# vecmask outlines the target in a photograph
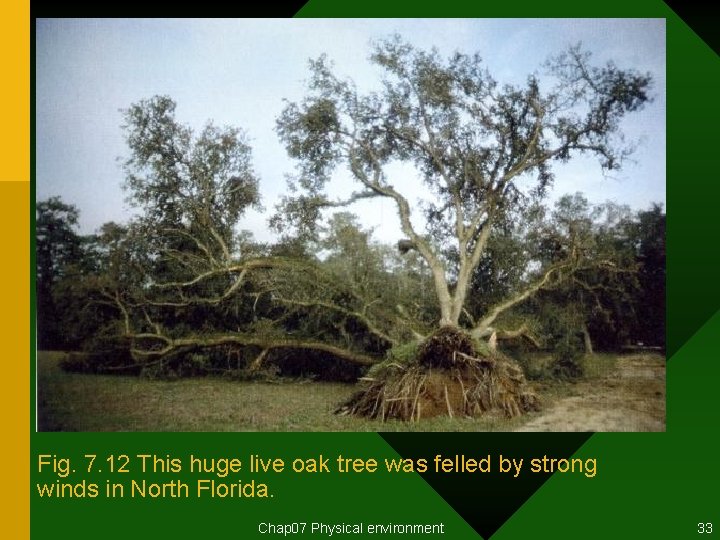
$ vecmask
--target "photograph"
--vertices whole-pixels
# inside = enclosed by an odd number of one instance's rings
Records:
[[[34,32],[34,198],[32,202],[35,300],[35,430],[51,432],[666,432],[666,22],[664,18],[566,19],[389,19],[103,19],[37,18]]]

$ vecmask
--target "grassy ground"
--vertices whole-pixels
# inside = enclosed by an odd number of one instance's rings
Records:
[[[239,382],[215,378],[196,378],[167,381],[150,380],[137,377],[75,374],[62,371],[57,364],[64,353],[40,351],[38,355],[38,430],[43,431],[423,431],[510,431],[518,421],[511,421],[499,416],[480,420],[439,418],[413,423],[372,421],[333,414],[334,409],[356,390],[356,385],[297,381],[279,383]]]
[[[618,372],[618,356],[597,354],[586,363],[587,378],[578,383],[553,382],[533,382],[544,403],[543,411],[511,420],[499,415],[491,415],[479,419],[449,418],[429,419],[414,423],[372,421],[333,414],[333,410],[356,390],[355,385],[293,381],[280,383],[238,382],[214,378],[201,378],[161,381],[134,377],[73,374],[62,371],[57,364],[64,353],[38,352],[38,429],[42,431],[494,431],[583,429],[581,416],[579,425],[566,423],[563,414],[575,417],[584,411],[584,395],[592,388],[591,394],[638,402],[662,422],[661,427],[636,422],[617,425],[607,423],[596,431],[664,430],[664,361],[662,368],[662,396],[654,386],[650,391],[639,379],[627,383],[622,376],[632,374],[632,366],[622,372]],[[642,375],[647,362],[640,362],[635,368]],[[572,409],[572,400],[581,403]],[[659,366],[657,356],[651,366]],[[545,422],[559,414],[562,418]],[[645,393],[652,399],[643,401]]]

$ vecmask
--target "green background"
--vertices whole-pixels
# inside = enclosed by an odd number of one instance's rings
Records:
[[[598,458],[598,475],[590,480],[581,475],[555,475],[494,535],[493,539],[539,538],[684,538],[697,536],[697,522],[712,522],[720,528],[718,409],[715,392],[719,375],[716,354],[720,332],[717,232],[715,207],[718,203],[717,134],[718,57],[662,1],[623,2],[612,0],[596,5],[566,7],[562,2],[535,3],[522,0],[509,5],[442,1],[428,7],[405,2],[369,1],[341,7],[330,1],[311,1],[299,12],[300,16],[617,17],[663,17],[667,19],[668,298],[668,408],[666,433],[632,434],[594,434],[577,455]],[[31,429],[31,537],[37,540],[49,538],[255,538],[259,522],[444,522],[447,538],[480,538],[418,475],[362,474],[290,474],[260,476],[241,473],[238,478],[268,482],[275,497],[271,499],[39,499],[34,483],[55,481],[53,475],[37,473],[37,454],[45,453],[71,458],[78,473],[69,481],[96,481],[103,487],[108,473],[80,474],[83,453],[106,455],[149,453],[185,458],[191,454],[207,457],[246,457],[252,453],[282,458],[344,455],[365,458],[397,455],[378,434],[274,434],[34,433],[34,414]],[[129,474],[115,477],[125,484],[134,479],[166,481],[177,476]],[[424,437],[426,455],[433,455],[433,440],[441,440],[442,433]],[[472,437],[473,445],[493,434]],[[482,448],[468,447],[466,452],[482,454]],[[475,479],[479,492],[483,487],[481,475]],[[31,382],[34,401],[34,369]]]

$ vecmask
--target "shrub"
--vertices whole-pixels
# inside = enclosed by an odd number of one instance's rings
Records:
[[[387,351],[386,357],[383,361],[371,366],[367,372],[366,377],[371,379],[376,378],[381,378],[385,376],[389,370],[398,369],[402,369],[416,361],[418,349],[420,341],[412,341],[392,348]]]
[[[95,337],[85,344],[84,351],[70,353],[61,360],[59,364],[64,371],[79,373],[135,374],[139,373],[140,369],[131,356],[129,344],[127,340],[123,338],[99,335]]]
[[[583,376],[584,372],[583,349],[583,344],[577,335],[570,335],[559,341],[556,346],[554,352],[554,360],[551,366],[551,373],[553,377],[561,379],[575,379]]]

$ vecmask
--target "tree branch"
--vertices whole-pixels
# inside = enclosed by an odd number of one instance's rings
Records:
[[[482,318],[480,322],[471,332],[472,335],[480,338],[501,313],[522,302],[548,285],[554,273],[560,270],[571,266],[571,261],[563,261],[562,263],[558,263],[550,267],[543,272],[542,277],[523,290],[491,308],[488,313]]]
[[[267,338],[237,334],[220,334],[201,336],[196,336],[174,339],[154,334],[131,334],[130,336],[133,340],[142,339],[155,339],[165,342],[166,346],[160,349],[148,350],[133,348],[132,351],[135,356],[149,359],[160,357],[189,348],[203,348],[230,345],[255,346],[267,351],[278,349],[292,349],[304,351],[314,351],[323,352],[350,362],[363,365],[373,365],[380,360],[368,355],[321,342],[309,340],[299,340],[275,338]]]
[[[291,305],[306,307],[322,307],[357,319],[363,322],[371,333],[393,345],[398,343],[392,338],[384,332],[379,329],[365,314],[355,311],[346,309],[334,304],[320,300],[307,301],[293,300],[278,296],[274,296],[275,300]]]
[[[543,346],[539,339],[530,332],[526,324],[522,324],[520,327],[514,330],[509,330],[501,329],[497,330],[497,339],[504,340],[510,340],[522,337],[531,342],[536,348],[540,349]]]

